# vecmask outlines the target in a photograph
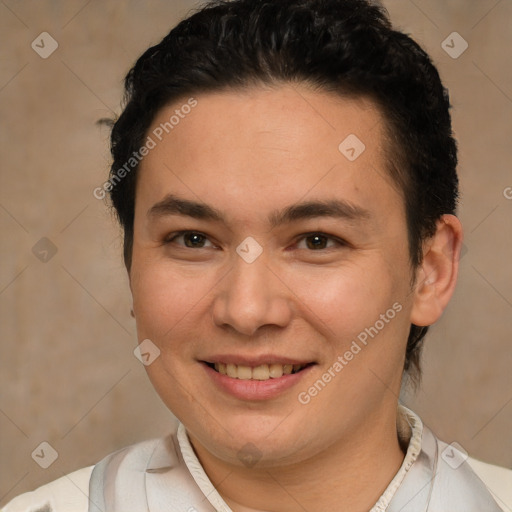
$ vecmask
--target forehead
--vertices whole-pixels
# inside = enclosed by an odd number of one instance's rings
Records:
[[[193,99],[186,97],[160,110],[147,133],[156,144],[140,164],[137,188],[137,202],[148,208],[169,194],[209,203],[226,211],[253,218],[261,212],[262,218],[278,205],[292,204],[302,199],[334,198],[339,197],[363,207],[400,208],[402,202],[388,174],[384,152],[385,144],[383,119],[378,109],[371,101],[361,98],[344,98],[330,93],[314,91],[304,86],[293,85],[270,88],[256,87],[240,91],[227,91],[197,95]]]

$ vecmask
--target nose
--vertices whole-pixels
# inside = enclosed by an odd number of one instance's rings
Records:
[[[244,335],[253,336],[264,326],[274,326],[285,327],[292,319],[292,299],[293,295],[276,272],[269,267],[267,259],[263,255],[251,263],[248,263],[238,256],[235,259],[232,270],[228,272],[217,286],[217,294],[214,300],[212,316],[216,325],[224,328],[229,327]]]

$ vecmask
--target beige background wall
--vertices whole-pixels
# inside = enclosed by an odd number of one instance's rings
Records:
[[[1,255],[0,286],[1,329],[0,410],[0,502],[82,466],[93,464],[110,452],[128,444],[165,433],[173,419],[153,391],[132,351],[136,344],[127,283],[121,259],[119,233],[104,204],[91,194],[106,178],[109,162],[107,129],[94,126],[97,119],[119,112],[122,78],[135,59],[149,44],[157,42],[195,3],[188,1],[7,0],[0,3],[0,153],[0,201]],[[492,0],[390,0],[385,2],[396,24],[415,36],[431,53],[451,91],[455,129],[460,145],[460,172],[463,196],[460,215],[467,231],[458,290],[445,315],[429,336],[424,359],[425,374],[422,390],[406,400],[445,441],[457,441],[474,456],[512,468],[512,351],[509,337],[512,330],[512,210],[511,136],[512,96],[511,58],[512,36],[512,2]],[[450,58],[440,43],[455,30],[469,43],[469,48],[457,59]],[[31,47],[31,42],[46,30],[60,45],[52,55],[44,60]],[[30,455],[45,440],[58,452],[58,459],[47,469],[40,468]],[[33,254],[33,246],[43,237],[50,239],[37,249],[48,251],[46,263]]]

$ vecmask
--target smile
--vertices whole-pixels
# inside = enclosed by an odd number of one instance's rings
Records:
[[[206,372],[206,376],[216,389],[239,400],[248,401],[264,401],[277,398],[288,390],[299,385],[313,369],[317,363],[274,355],[267,355],[261,354],[256,357],[246,357],[239,355],[219,355],[207,360],[200,360],[202,366]]]
[[[262,364],[254,367],[243,365],[239,365],[227,363],[205,363],[211,368],[221,374],[235,379],[244,380],[254,380],[263,381],[280,378],[284,375],[289,375],[297,373],[304,369],[309,364]]]

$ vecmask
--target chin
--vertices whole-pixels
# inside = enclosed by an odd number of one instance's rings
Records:
[[[298,463],[313,455],[315,449],[309,439],[304,436],[304,422],[288,424],[282,418],[275,418],[261,417],[253,416],[249,418],[236,417],[231,421],[226,421],[221,426],[217,424],[203,425],[198,426],[197,420],[193,420],[188,429],[209,453],[229,464],[248,467],[269,468],[283,466]]]

